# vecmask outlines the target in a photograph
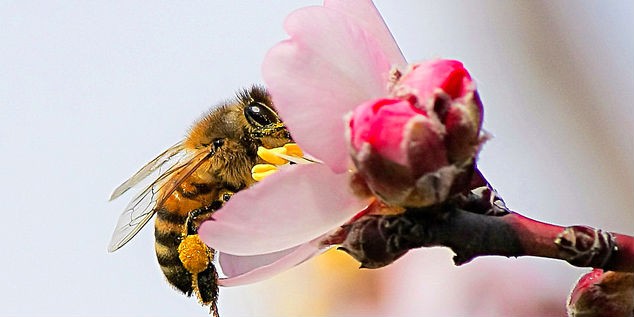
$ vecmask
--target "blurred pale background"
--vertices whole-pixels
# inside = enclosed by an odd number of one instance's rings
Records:
[[[105,247],[125,200],[106,203],[111,190],[148,160],[182,137],[190,123],[217,101],[230,97],[236,89],[261,80],[259,66],[267,49],[285,36],[281,27],[284,16],[296,8],[320,1],[259,1],[155,2],[100,1],[80,2],[48,1],[0,1],[0,190],[3,194],[2,260],[0,264],[0,316],[205,316],[206,310],[172,290],[163,279],[154,256],[152,230],[145,230],[120,252],[108,254]],[[485,145],[479,165],[513,209],[542,220],[562,224],[587,224],[634,235],[634,25],[634,1],[386,1],[376,2],[409,61],[443,56],[463,60],[476,79],[486,108],[485,127],[496,137]],[[388,268],[361,271],[344,255],[335,253],[314,260],[269,281],[249,286],[221,290],[220,310],[223,316],[510,316],[563,315],[563,304],[569,288],[583,271],[561,262],[539,259],[482,258],[462,267],[454,267],[448,249],[415,250]]]

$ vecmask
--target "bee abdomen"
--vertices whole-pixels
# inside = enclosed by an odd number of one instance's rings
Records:
[[[185,219],[177,214],[167,212],[163,210],[158,210],[155,225],[155,248],[157,257],[160,267],[169,283],[188,296],[192,294],[193,289],[192,284],[192,275],[183,265],[179,258],[178,247],[183,237],[183,233],[186,229],[184,224]]]
[[[161,265],[161,269],[168,282],[181,292],[188,296],[191,296],[193,291],[192,282],[192,274],[183,267],[182,265],[164,266]]]

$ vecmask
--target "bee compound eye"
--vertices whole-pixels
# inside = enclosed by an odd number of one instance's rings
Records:
[[[280,122],[280,120],[276,113],[270,108],[261,102],[251,102],[245,107],[244,112],[245,116],[247,120],[251,125],[259,127],[263,127]]]

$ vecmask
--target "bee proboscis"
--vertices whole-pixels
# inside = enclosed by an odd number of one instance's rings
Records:
[[[169,148],[159,155],[113,191],[110,200],[115,199],[134,187],[140,186],[142,181],[150,181],[148,185],[134,197],[120,216],[108,248],[112,253],[130,241],[156,214],[155,227],[155,250],[160,267],[169,283],[188,296],[195,294],[203,305],[209,305],[211,313],[217,316],[218,274],[213,262],[214,250],[201,243],[197,235],[197,228],[226,202],[232,194],[256,183],[251,174],[252,167],[264,162],[257,154],[258,147],[275,148],[293,141],[276,113],[270,97],[263,88],[256,87],[240,92],[234,100],[223,103],[213,108],[193,125],[185,139]],[[204,260],[190,264],[186,259],[193,248]]]

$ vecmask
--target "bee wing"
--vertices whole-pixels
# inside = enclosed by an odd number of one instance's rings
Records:
[[[183,152],[183,146],[181,141],[166,150],[151,161],[146,164],[137,172],[113,191],[109,199],[111,201],[119,197],[128,190],[136,185],[155,171],[171,160],[176,155]]]
[[[171,155],[169,160],[164,161],[161,165],[169,161],[171,166],[167,171],[161,174],[129,203],[124,211],[119,218],[108,248],[108,252],[113,252],[119,249],[134,237],[154,215],[157,209],[161,207],[165,201],[183,180],[190,176],[211,154],[202,151],[193,155],[180,150],[181,155],[176,156],[177,153]],[[140,182],[140,179],[134,182],[136,183]],[[141,175],[139,171],[136,175]]]

